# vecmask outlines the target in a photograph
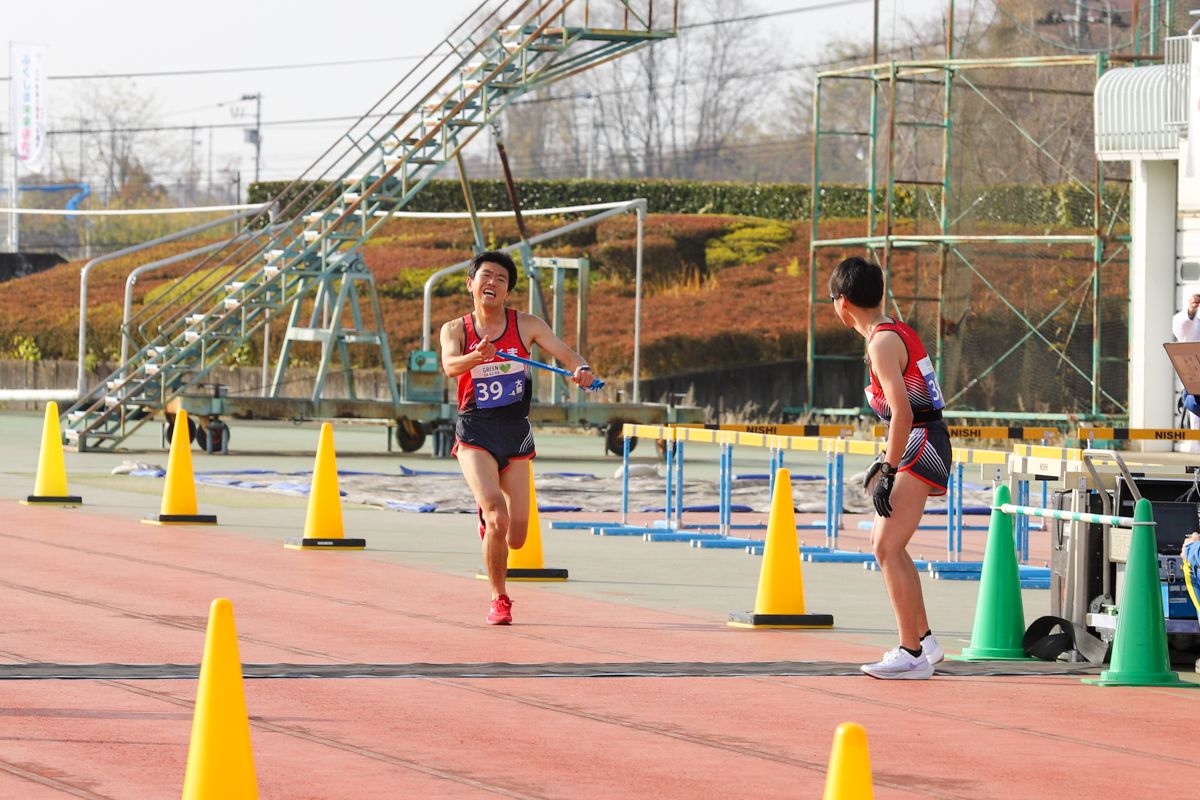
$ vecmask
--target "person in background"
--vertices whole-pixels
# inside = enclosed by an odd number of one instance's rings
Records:
[[[1188,301],[1186,308],[1175,314],[1172,320],[1172,330],[1175,340],[1179,342],[1195,342],[1200,341],[1200,318],[1197,314],[1200,309],[1200,294],[1193,294]],[[1181,421],[1181,427],[1193,429],[1200,429],[1200,418],[1195,411],[1196,400],[1193,396],[1189,405],[1189,397],[1185,392],[1184,397],[1183,419]],[[1184,441],[1179,448],[1184,452],[1200,452],[1200,442],[1192,441]]]
[[[1200,599],[1198,599],[1198,585],[1200,585],[1200,532],[1193,532],[1186,537],[1181,548],[1184,576],[1189,596],[1200,619]]]

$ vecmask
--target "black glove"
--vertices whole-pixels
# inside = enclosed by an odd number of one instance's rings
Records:
[[[862,487],[864,491],[870,493],[872,490],[872,482],[879,471],[881,466],[884,462],[882,452],[876,458],[869,466],[862,479]]]
[[[896,468],[885,462],[880,462],[877,467],[878,477],[872,495],[873,502],[878,515],[885,518],[890,517],[892,510],[890,499],[896,476]]]

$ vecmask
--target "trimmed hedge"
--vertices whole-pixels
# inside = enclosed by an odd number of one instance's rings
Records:
[[[523,206],[529,208],[549,208],[646,198],[651,212],[673,214],[730,214],[781,220],[807,219],[811,214],[811,193],[808,184],[776,183],[746,183],[652,180],[523,180],[518,184]],[[1050,186],[998,186],[987,188],[985,200],[974,206],[971,214],[981,220],[1029,225],[1080,228],[1092,227],[1092,197],[1087,189],[1075,183]],[[860,218],[867,214],[867,192],[862,186],[824,185],[821,190],[821,217]],[[434,180],[414,198],[407,210],[433,212],[461,211],[465,206],[458,180]],[[897,186],[894,191],[896,219],[910,218],[916,213],[928,219],[941,202],[939,188]],[[472,180],[472,191],[479,210],[508,210],[510,206],[502,180]],[[288,182],[262,182],[250,184],[247,201],[254,203],[272,200],[288,187]],[[1110,207],[1127,206],[1127,198],[1118,186],[1105,188],[1105,201]],[[880,189],[874,198],[880,214],[886,197]],[[287,201],[310,188],[303,184],[290,192]],[[960,198],[964,204],[972,203],[975,198]]]

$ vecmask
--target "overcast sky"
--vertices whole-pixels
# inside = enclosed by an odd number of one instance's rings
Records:
[[[209,161],[209,126],[253,121],[253,103],[235,102],[244,95],[262,93],[263,180],[296,176],[347,127],[347,122],[273,124],[316,117],[356,116],[367,110],[413,62],[400,57],[424,55],[478,4],[479,0],[319,3],[308,0],[215,0],[194,4],[141,0],[47,0],[39,3],[5,3],[4,28],[10,40],[48,44],[50,77],[62,76],[244,68],[369,59],[395,59],[378,63],[134,79],[140,92],[154,94],[157,122],[166,125],[198,126],[194,140],[186,130],[178,134],[178,148],[204,169]],[[772,17],[764,23],[790,56],[816,55],[831,37],[870,37],[871,0],[849,5]],[[214,166],[235,162],[246,182],[253,175],[253,148],[238,128],[214,128],[211,135]],[[884,42],[894,22],[935,20],[944,12],[945,0],[880,0]],[[88,81],[50,80],[51,130],[78,128],[78,94]],[[829,0],[747,0],[747,12],[771,13],[823,4]],[[700,21],[700,2],[681,0],[681,23]],[[59,137],[60,153],[76,149]],[[1,123],[5,133],[9,129],[7,114]],[[612,0],[591,0],[593,7]]]

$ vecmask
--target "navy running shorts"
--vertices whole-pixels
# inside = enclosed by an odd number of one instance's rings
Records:
[[[897,472],[906,471],[932,487],[931,496],[946,495],[952,459],[952,449],[947,427],[943,422],[935,422],[925,426],[912,428]]]
[[[455,455],[460,447],[464,447],[486,451],[496,460],[499,472],[503,472],[512,460],[526,460],[535,457],[535,450],[532,429],[528,419],[511,419],[478,417],[468,414],[459,416],[456,425],[456,442],[452,450]]]

